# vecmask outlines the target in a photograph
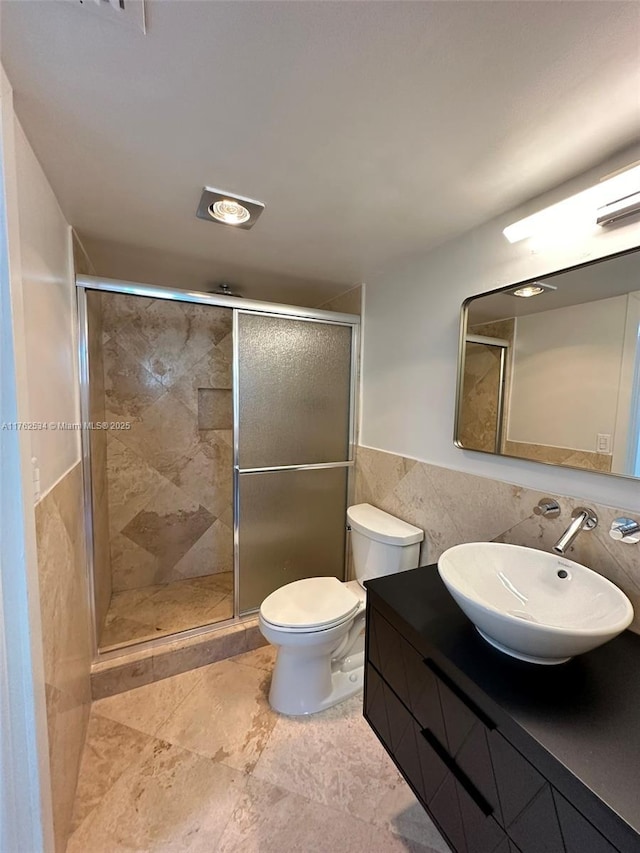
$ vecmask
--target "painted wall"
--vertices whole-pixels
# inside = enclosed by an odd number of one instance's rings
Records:
[[[92,651],[90,635],[86,559],[83,524],[79,430],[52,428],[60,422],[73,424],[79,421],[76,342],[75,292],[70,231],[48,182],[18,122],[14,120],[15,154],[6,167],[14,171],[16,187],[16,205],[7,212],[17,233],[15,257],[21,257],[17,285],[24,310],[23,321],[14,314],[14,334],[25,351],[25,372],[20,378],[26,389],[25,421],[45,423],[48,428],[27,430],[31,456],[35,456],[40,473],[40,494],[34,509],[44,678],[55,849],[64,851],[72,818],[73,801],[90,708],[90,668]],[[31,489],[31,470],[22,482]]]
[[[509,411],[508,440],[590,451],[597,451],[597,433],[610,434],[612,442],[615,427],[627,306],[627,296],[612,298],[529,315],[518,318],[513,360],[513,375]]]
[[[44,670],[35,523],[31,482],[31,444],[28,432],[2,429],[0,435],[0,775],[0,850],[52,851],[54,847]],[[24,339],[24,317],[15,159],[15,120],[11,85],[0,65],[0,422],[4,424],[28,420],[27,372]]]
[[[27,354],[29,410],[32,422],[79,422],[76,338],[75,290],[69,228],[51,188],[19,123],[16,123],[16,157],[20,235],[25,315],[25,339]],[[80,458],[80,435],[78,431],[55,429],[34,430],[31,437],[33,454],[40,469],[41,493],[46,493]]]
[[[528,241],[510,245],[501,232],[506,225],[597,182],[604,175],[640,158],[639,147],[524,207],[501,216],[428,253],[406,259],[367,281],[364,321],[363,393],[361,443],[427,462],[496,479],[640,511],[640,490],[637,482],[584,471],[551,468],[540,464],[460,450],[452,445],[460,306],[466,297],[640,245],[640,223],[631,221],[609,230],[594,228],[588,233],[565,238],[561,245],[534,248]]]

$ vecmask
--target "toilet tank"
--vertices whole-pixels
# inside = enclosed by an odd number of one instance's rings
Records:
[[[403,571],[417,567],[419,563],[420,544],[425,537],[422,530],[371,505],[364,503],[347,508],[348,523],[351,529],[351,544],[356,578],[361,585],[367,580]]]

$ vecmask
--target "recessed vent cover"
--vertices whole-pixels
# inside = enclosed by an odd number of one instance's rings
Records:
[[[84,9],[99,15],[104,20],[109,20],[114,23],[122,24],[146,34],[146,25],[144,0],[78,0],[79,5]]]

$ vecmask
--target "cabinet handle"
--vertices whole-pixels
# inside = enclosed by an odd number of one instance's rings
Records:
[[[492,731],[496,729],[496,724],[477,706],[475,702],[466,695],[436,663],[430,658],[425,658],[423,662],[451,691],[467,708],[467,709],[481,721],[488,730]]]
[[[465,790],[477,806],[488,819],[493,813],[494,809],[488,802],[460,767],[456,763],[440,743],[435,735],[428,728],[424,728],[421,733],[429,745],[434,751],[460,784]]]

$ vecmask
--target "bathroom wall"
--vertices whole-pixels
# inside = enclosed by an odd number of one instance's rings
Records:
[[[21,263],[21,283],[24,308],[24,328],[14,330],[25,340],[28,419],[44,426],[29,430],[32,452],[40,477],[35,519],[49,754],[56,850],[64,851],[90,706],[90,673],[91,651],[86,563],[83,524],[79,432],[72,426],[79,421],[77,370],[75,294],[70,230],[44,174],[20,126],[16,123],[17,214]]]
[[[587,232],[564,235],[555,245],[532,245],[530,240],[510,245],[503,235],[502,228],[516,220],[597,182],[602,176],[640,158],[640,146],[619,155],[586,175],[516,210],[495,219],[430,252],[407,258],[367,280],[364,319],[363,388],[361,444],[466,473],[609,505],[626,507],[632,514],[640,512],[639,482],[585,471],[554,468],[530,462],[460,450],[453,445],[453,434],[460,307],[466,297],[640,245],[640,224],[636,218],[608,229],[594,227]]]
[[[511,441],[596,452],[598,433],[614,436],[628,297],[619,296],[524,316],[518,318],[513,360],[513,383],[509,413],[508,437]]]
[[[540,491],[419,461],[405,456],[359,447],[356,470],[356,503],[368,502],[425,530],[425,539],[421,551],[421,565],[433,564],[443,551],[456,544],[472,541],[498,541],[550,550],[568,524],[572,510],[582,502],[546,490]],[[640,634],[640,569],[639,546],[615,542],[607,534],[614,518],[628,514],[628,510],[591,502],[599,519],[598,527],[592,531],[581,533],[566,554],[567,558],[583,563],[616,583],[630,598],[636,614],[631,629]],[[542,518],[532,513],[541,497],[556,497],[561,507],[561,515],[555,519]]]
[[[101,293],[104,420],[126,426],[108,430],[106,462],[112,584],[114,592],[233,570],[231,359],[232,355],[231,310],[119,294]]]

